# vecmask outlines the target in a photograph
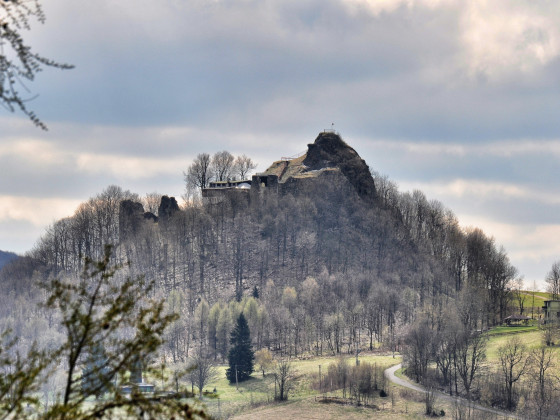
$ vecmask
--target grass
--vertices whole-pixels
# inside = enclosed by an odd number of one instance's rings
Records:
[[[544,300],[551,300],[552,298],[552,294],[547,292],[534,292],[535,294],[535,296],[538,296]],[[527,292],[528,294],[532,294],[533,292]]]
[[[376,397],[372,402],[377,408],[356,407],[352,405],[326,404],[317,400],[318,392],[313,389],[313,383],[317,381],[320,364],[324,376],[330,364],[336,362],[336,357],[317,357],[306,360],[292,360],[292,366],[300,376],[298,384],[289,397],[289,401],[280,403],[274,401],[274,378],[270,373],[263,377],[261,372],[254,372],[250,380],[240,383],[238,388],[228,382],[225,376],[226,365],[218,366],[218,378],[207,385],[204,389],[211,391],[216,388],[218,399],[203,398],[208,413],[217,418],[234,418],[240,420],[254,420],[258,419],[275,420],[290,418],[299,418],[323,420],[340,418],[361,420],[374,417],[381,419],[425,419],[423,396],[419,393],[391,384],[389,388],[390,397],[386,398]],[[542,336],[536,325],[515,327],[497,327],[488,332],[487,359],[486,364],[493,372],[499,362],[498,349],[514,336],[519,337],[530,349],[542,344]],[[400,358],[394,358],[389,355],[369,354],[362,354],[359,359],[379,366],[388,367],[400,362]],[[437,401],[435,406],[438,412],[441,408],[448,414],[443,418],[452,418],[451,414],[455,408],[452,403]],[[341,392],[330,392],[328,396],[341,396]],[[348,363],[353,365],[353,356],[348,355]],[[560,358],[560,346],[554,349]],[[404,376],[399,369],[397,376]]]
[[[546,292],[542,292],[522,291],[522,293],[525,298],[524,305],[524,315],[531,317],[532,314],[533,317],[538,319],[542,314],[542,308],[546,300],[552,300],[552,295]],[[517,300],[515,298],[513,303],[517,304]]]
[[[499,361],[498,356],[498,348],[506,344],[508,340],[512,338],[512,335],[508,334],[504,334],[502,335],[498,335],[490,336],[486,351],[487,361],[488,365],[494,365]],[[516,335],[527,347],[532,348],[539,347],[542,343],[542,336],[541,332],[535,329],[534,331],[522,332]],[[560,355],[560,348],[557,348],[558,351]]]
[[[501,335],[510,335],[529,332],[538,331],[538,327],[536,323],[532,325],[514,326],[500,326],[493,328],[486,333],[489,337]]]
[[[424,408],[424,404],[420,402],[410,400],[406,400],[396,395],[393,406],[391,398],[385,398],[383,402],[377,409],[360,407],[348,405],[327,404],[315,401],[314,397],[270,406],[256,408],[235,417],[238,420],[259,420],[263,419],[270,420],[301,419],[318,420],[344,419],[353,420],[363,420],[372,418],[392,420],[403,419],[421,419],[426,418],[423,414]]]
[[[271,404],[278,406],[274,401],[274,382],[272,374],[267,374],[264,378],[260,372],[254,372],[252,378],[239,384],[237,389],[235,384],[230,384],[225,375],[226,365],[218,367],[218,378],[204,388],[210,391],[216,388],[219,399],[204,401],[210,413],[217,417],[226,417],[244,412],[250,408],[261,407],[267,407]],[[290,393],[288,404],[292,404],[315,397],[319,393],[313,389],[312,382],[317,381],[319,370],[321,364],[323,375],[327,372],[328,365],[336,361],[336,357],[317,357],[307,360],[292,360],[292,367],[300,377],[294,390]],[[379,366],[389,367],[400,362],[400,358],[394,358],[391,356],[366,354],[360,356],[360,360],[375,363]],[[353,357],[349,356],[349,363],[352,363]]]

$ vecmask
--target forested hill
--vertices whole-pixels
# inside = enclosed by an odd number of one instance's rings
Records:
[[[11,252],[1,251],[0,249],[0,269],[6,264],[11,261],[17,258],[18,258],[17,254]]]
[[[245,308],[253,307],[248,319],[258,345],[295,353],[326,348],[339,352],[343,343],[351,346],[363,328],[371,341],[382,341],[410,322],[418,311],[427,307],[440,308],[457,300],[466,292],[477,295],[469,314],[482,327],[497,323],[505,316],[509,298],[508,283],[517,275],[504,251],[479,229],[462,230],[452,212],[436,201],[428,201],[422,192],[400,193],[390,180],[371,171],[358,154],[335,133],[321,133],[302,157],[274,162],[266,172],[255,175],[250,189],[235,188],[204,192],[207,198],[180,208],[174,198],[163,196],[159,207],[131,192],[112,186],[79,206],[74,215],[54,223],[39,240],[28,259],[43,268],[33,270],[34,276],[78,276],[82,269],[84,256],[100,259],[105,243],[116,244],[116,259],[133,262],[127,274],[141,274],[157,280],[160,293],[179,303],[184,321],[182,335],[174,335],[172,347],[175,357],[179,347],[189,346],[197,328],[192,323],[193,316],[219,316],[233,311],[227,302],[238,301]],[[216,330],[208,326],[202,332],[218,354],[224,355],[228,339],[220,341],[225,347],[220,350]],[[30,272],[22,269],[10,271],[10,279],[0,272],[1,280],[13,285],[29,281],[23,274],[20,280],[13,272]]]

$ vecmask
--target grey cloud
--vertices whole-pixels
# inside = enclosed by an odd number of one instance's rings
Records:
[[[118,35],[127,29],[127,22],[108,21],[120,25],[111,38],[112,30],[94,35],[94,28],[77,33],[76,43],[81,43],[79,35],[84,35],[83,48],[75,50],[69,59],[77,65],[73,75],[62,78],[58,75],[45,77],[36,86],[42,93],[39,110],[47,118],[116,124],[161,123],[204,121],[208,123],[225,114],[239,110],[239,104],[263,104],[283,94],[295,95],[302,89],[321,88],[330,83],[344,84],[371,78],[382,78],[409,75],[429,57],[437,59],[453,50],[453,22],[432,18],[431,25],[424,25],[424,15],[392,14],[377,18],[349,15],[339,2],[311,2],[305,7],[291,3],[288,7],[257,8],[256,12],[240,3],[235,5],[222,5],[222,10],[204,13],[194,8],[182,10],[184,19],[185,34],[178,29],[178,40],[157,44],[148,31],[137,31],[142,38],[132,41],[125,35],[123,42]],[[155,33],[168,22],[151,21]],[[250,119],[249,115],[243,115],[242,105],[240,119]],[[51,103],[53,97],[57,98],[55,106]],[[132,21],[133,29],[139,24]]]

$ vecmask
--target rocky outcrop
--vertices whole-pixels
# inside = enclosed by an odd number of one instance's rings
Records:
[[[164,195],[161,199],[160,205],[158,209],[159,220],[164,223],[167,223],[173,216],[176,213],[180,210],[177,202],[175,198]]]
[[[253,176],[251,191],[252,196],[256,196],[265,191],[282,195],[288,193],[297,194],[306,189],[319,179],[335,182],[340,186],[349,184],[362,199],[369,202],[374,202],[376,198],[376,190],[374,181],[368,166],[355,150],[345,143],[339,135],[333,132],[321,132],[313,144],[309,144],[307,153],[296,158],[285,159],[275,162],[264,172]],[[344,178],[341,182],[335,181],[340,176]]]
[[[132,238],[136,235],[146,226],[158,222],[158,217],[150,212],[144,212],[144,209],[141,203],[130,200],[124,200],[120,203],[119,214],[119,226],[120,240],[125,241]]]
[[[141,203],[130,200],[124,200],[120,203],[119,214],[119,226],[120,240],[125,241],[134,237],[140,230],[144,223],[144,209]]]
[[[374,181],[367,164],[358,154],[355,150],[345,143],[338,134],[331,132],[322,132],[318,136],[313,144],[309,144],[307,153],[302,165],[306,167],[305,171],[314,171],[329,168],[338,168],[354,188],[359,195],[364,199],[373,201],[376,197],[376,190]]]

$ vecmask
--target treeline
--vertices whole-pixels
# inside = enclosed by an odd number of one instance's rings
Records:
[[[510,297],[508,284],[517,274],[503,251],[479,229],[461,229],[455,216],[438,202],[430,201],[419,191],[401,194],[387,178],[374,174],[378,198],[375,204],[365,204],[344,176],[319,178],[297,185],[292,194],[252,196],[230,193],[219,203],[199,203],[180,208],[175,205],[157,209],[153,195],[143,198],[113,185],[78,207],[74,216],[54,222],[27,257],[36,267],[31,273],[21,264],[8,275],[1,273],[6,293],[28,292],[31,281],[60,276],[77,277],[82,270],[84,257],[100,258],[105,243],[116,244],[116,263],[130,262],[129,275],[141,274],[156,282],[155,294],[167,298],[169,309],[182,314],[168,337],[168,351],[174,360],[182,360],[194,351],[210,350],[215,358],[225,358],[229,334],[235,315],[244,310],[256,348],[268,348],[286,356],[350,352],[358,348],[373,348],[381,344],[396,350],[402,341],[405,326],[413,322],[421,308],[438,307],[457,300],[465,289],[477,294],[472,313],[472,325],[479,329],[487,328],[504,318]],[[123,223],[121,211],[123,202],[143,202],[143,209],[158,213],[158,222],[138,216],[134,223]]]
[[[560,408],[560,391],[557,386],[558,355],[556,350],[549,346],[551,337],[556,337],[558,333],[558,324],[547,324],[543,327],[542,343],[530,347],[515,335],[498,347],[491,360],[487,356],[487,345],[489,338],[486,334],[476,329],[476,317],[471,316],[476,310],[474,291],[465,289],[454,304],[438,308],[426,308],[408,328],[404,335],[402,348],[403,360],[408,375],[430,389],[439,389],[451,395],[458,395],[485,405],[516,412],[531,418],[545,419],[556,418]]]

